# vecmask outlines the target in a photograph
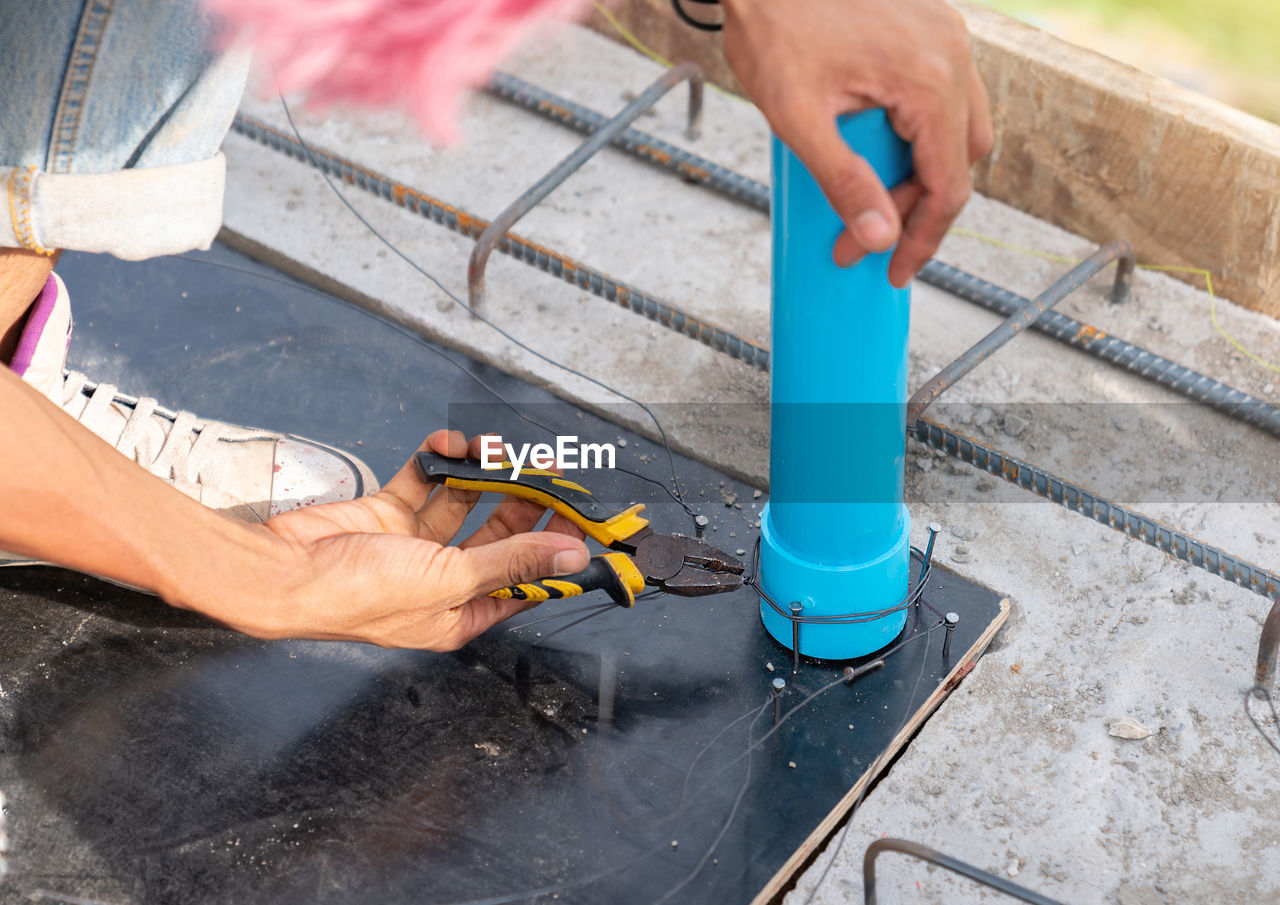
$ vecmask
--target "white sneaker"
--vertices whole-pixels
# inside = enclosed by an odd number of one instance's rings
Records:
[[[301,437],[202,420],[187,412],[176,412],[160,407],[154,399],[126,396],[110,385],[93,383],[81,374],[64,370],[72,326],[70,300],[64,284],[56,274],[52,275],[31,309],[10,368],[92,432],[150,472],[209,507],[245,521],[260,522],[276,514],[321,503],[352,499],[378,491],[378,480],[363,462],[347,453]],[[31,564],[0,551],[0,565]]]

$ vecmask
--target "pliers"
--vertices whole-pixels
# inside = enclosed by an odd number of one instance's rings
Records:
[[[563,515],[612,552],[594,556],[586,569],[574,575],[545,579],[498,590],[490,596],[537,601],[578,596],[592,590],[604,589],[619,606],[632,607],[636,594],[648,585],[678,596],[701,596],[734,590],[742,586],[744,566],[740,560],[699,539],[676,534],[656,534],[641,515],[645,504],[634,504],[622,510],[612,510],[596,499],[587,488],[555,472],[524,467],[517,479],[510,479],[510,463],[498,470],[483,468],[478,460],[452,458],[429,452],[417,452],[413,461],[423,482],[465,490],[495,492],[530,500]]]

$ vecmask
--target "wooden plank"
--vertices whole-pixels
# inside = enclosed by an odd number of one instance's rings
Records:
[[[973,38],[974,54],[991,98],[997,143],[991,155],[974,169],[976,190],[1099,243],[1125,237],[1135,246],[1140,260],[1154,264],[1210,270],[1217,292],[1248,308],[1280,318],[1280,127],[1088,50],[1082,49],[974,3],[954,0],[967,19]],[[622,0],[614,13],[639,39],[669,59],[698,61],[712,80],[731,90],[741,90],[724,60],[719,36],[693,30],[674,18],[666,0]],[[616,39],[617,31],[597,12],[589,24]],[[1202,287],[1200,275],[1177,274]]]
[[[904,725],[884,751],[780,868],[752,901],[750,905],[768,905],[788,887],[800,870],[818,850],[831,839],[841,821],[860,800],[866,787],[902,749],[928,718],[973,668],[1009,616],[1011,602],[1005,597],[999,601],[999,612],[954,668]]]

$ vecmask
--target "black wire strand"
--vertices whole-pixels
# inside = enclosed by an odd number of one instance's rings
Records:
[[[861,805],[885,757],[884,751],[872,764],[868,771],[868,777],[854,804],[847,813],[846,821],[830,857],[802,905],[810,905],[839,856],[852,824],[854,816]],[[926,670],[930,646],[928,637],[932,630],[942,623],[938,623],[925,633],[926,640],[925,649],[921,656],[921,668],[908,699],[904,718],[897,731],[895,737],[903,731],[914,713],[915,699]]]
[[[767,700],[757,713],[748,730],[748,747],[746,752],[728,764],[700,789],[699,793],[745,757],[747,764],[744,780],[725,820],[716,836],[692,870],[652,905],[662,905],[697,876],[723,840],[732,824],[750,781],[751,759],[754,752],[779,730],[789,718],[802,710],[819,697],[847,681],[843,675],[811,693],[785,713],[774,726],[758,739],[754,738],[755,726],[772,700]],[[880,655],[882,660],[902,649],[909,643],[922,637],[926,639],[925,649],[921,656],[921,668],[911,692],[903,722],[894,735],[898,735],[909,721],[914,710],[914,701],[926,670],[929,646],[927,642],[931,632],[944,624],[939,622],[920,634],[913,634]],[[883,753],[869,767],[868,772],[874,774],[884,757]],[[855,809],[862,800],[870,783],[870,778],[859,796]]]
[[[457,305],[513,344],[549,364],[605,390],[635,405],[649,417],[660,435],[670,466],[675,497],[690,517],[694,518],[694,512],[685,502],[670,443],[662,423],[648,406],[631,396],[603,382],[539,352],[475,310],[450,290],[433,274],[426,270],[380,232],[351,202],[319,164],[309,146],[301,136],[284,96],[280,94],[281,105],[292,132],[313,166],[345,207],[373,236],[404,262],[431,282]]]
[[[329,300],[335,301],[411,339],[464,374],[497,400],[523,421],[554,436],[558,433],[554,428],[528,415],[465,365],[449,356],[420,333],[385,316],[360,306],[352,304],[334,294],[309,284],[284,277],[279,277],[269,272],[183,254],[172,256],[177,260],[224,269],[252,276],[297,290],[305,291]],[[627,474],[660,488],[689,514],[693,514],[692,509],[678,496],[667,483],[621,466],[615,466],[613,470]]]
[[[606,604],[594,604],[548,615],[538,619],[535,619],[507,629],[508,633],[515,632],[549,621],[565,618],[585,612],[592,611],[605,607],[614,606],[611,602]]]
[[[677,801],[677,813],[682,809],[689,784],[697,765],[703,756],[728,732],[744,720],[754,716],[759,716],[772,703],[772,699],[767,699],[760,707],[751,709],[725,726],[708,742],[701,748],[690,763],[681,785],[681,791]]]
[[[601,615],[606,612],[615,608],[617,606],[611,602],[599,605],[594,611],[571,622],[551,632],[532,644],[531,647],[535,648],[539,647],[558,635],[582,623]]]
[[[750,784],[752,772],[752,754],[756,747],[753,743],[754,729],[765,711],[763,707],[748,726],[748,753],[743,780],[730,809],[717,834],[692,869],[680,880],[655,901],[652,905],[662,905],[671,899],[700,873],[725,837],[732,825]]]

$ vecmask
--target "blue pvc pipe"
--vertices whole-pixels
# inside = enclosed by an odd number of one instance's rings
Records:
[[[909,568],[909,516],[903,503],[909,291],[892,288],[887,276],[889,253],[869,256],[850,269],[837,268],[832,259],[832,247],[843,226],[809,172],[786,146],[773,137],[772,233],[773,237],[770,500],[762,515],[761,580],[763,589],[785,609],[798,600],[804,616],[873,612],[896,606],[907,595]],[[895,639],[905,623],[906,611],[859,624],[801,624],[800,653],[818,658],[845,659],[869,654]],[[849,145],[867,160],[887,186],[897,185],[911,174],[910,146],[895,136],[882,109],[841,117],[838,126]],[[762,619],[767,630],[786,647],[792,646],[792,622],[761,601]]]

